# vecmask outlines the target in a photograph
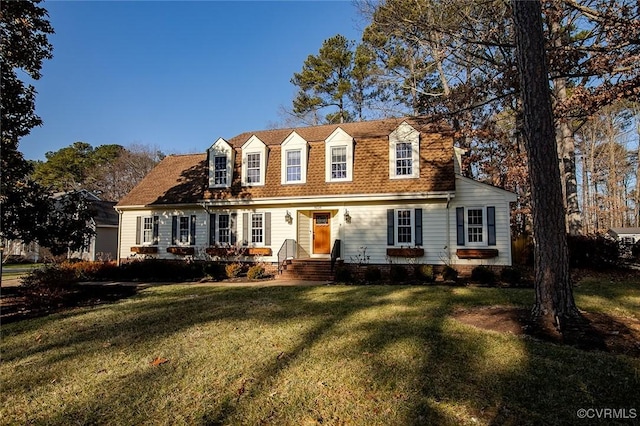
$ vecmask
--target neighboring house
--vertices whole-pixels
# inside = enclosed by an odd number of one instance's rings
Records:
[[[632,245],[640,241],[640,227],[629,227],[627,228],[621,227],[619,228],[610,228],[607,232],[608,234],[618,241],[626,245]]]
[[[115,206],[120,215],[119,259],[144,256],[168,259],[222,255],[226,246],[244,247],[245,260],[255,259],[275,265],[290,263],[290,259],[331,260],[341,259],[346,263],[354,263],[366,257],[367,264],[418,263],[438,265],[451,264],[461,268],[477,265],[511,265],[511,248],[509,203],[516,200],[515,194],[459,175],[460,152],[453,147],[453,136],[450,130],[409,119],[388,119],[378,121],[243,133],[229,140],[220,138],[203,154],[168,156]]]
[[[70,257],[75,258],[92,261],[101,260],[116,260],[118,251],[118,215],[114,208],[117,202],[97,200],[89,201],[92,218],[91,225],[95,233],[86,247],[80,252],[73,252]]]
[[[102,260],[115,260],[118,252],[118,215],[114,208],[116,202],[103,201],[96,195],[86,190],[81,190],[82,195],[88,202],[91,213],[91,220],[89,224],[96,233],[90,240],[85,248],[81,251],[69,253],[67,257],[91,261]],[[20,257],[28,261],[38,262],[51,255],[48,249],[35,243],[25,244],[20,241],[11,240],[6,242],[5,256]],[[65,192],[53,193],[53,198],[64,197]]]

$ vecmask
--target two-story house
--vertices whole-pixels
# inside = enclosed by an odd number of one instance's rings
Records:
[[[459,153],[453,146],[453,134],[449,129],[411,119],[387,119],[377,121],[326,125],[292,129],[268,130],[244,133],[227,140],[220,138],[203,154],[169,156],[157,165],[116,207],[120,215],[119,260],[142,255],[166,259],[218,256],[223,246],[245,247],[243,260],[250,261],[259,255],[260,261],[280,266],[287,259],[355,262],[365,249],[369,264],[416,263],[470,267],[477,265],[511,265],[509,203],[516,200],[513,193],[460,176]]]

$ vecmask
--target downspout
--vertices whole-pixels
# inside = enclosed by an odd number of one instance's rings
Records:
[[[447,260],[450,264],[451,257],[450,246],[451,239],[450,238],[450,209],[451,193],[447,194],[446,213],[446,244],[445,248],[446,252]]]
[[[117,265],[120,266],[121,264],[121,247],[122,235],[121,237],[122,229],[122,216],[123,212],[120,209],[116,208],[115,209],[118,214],[118,233],[117,242],[118,240],[117,247],[116,257]]]

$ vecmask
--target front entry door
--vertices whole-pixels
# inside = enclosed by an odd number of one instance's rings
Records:
[[[330,213],[313,213],[313,254],[329,254],[331,249],[330,245],[331,241],[330,222]]]

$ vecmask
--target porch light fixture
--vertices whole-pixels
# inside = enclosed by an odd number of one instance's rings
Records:
[[[351,217],[347,209],[345,209],[344,218],[345,222],[347,223],[351,223]]]
[[[285,215],[285,221],[289,224],[291,224],[293,219],[291,213],[287,210],[286,214]]]

